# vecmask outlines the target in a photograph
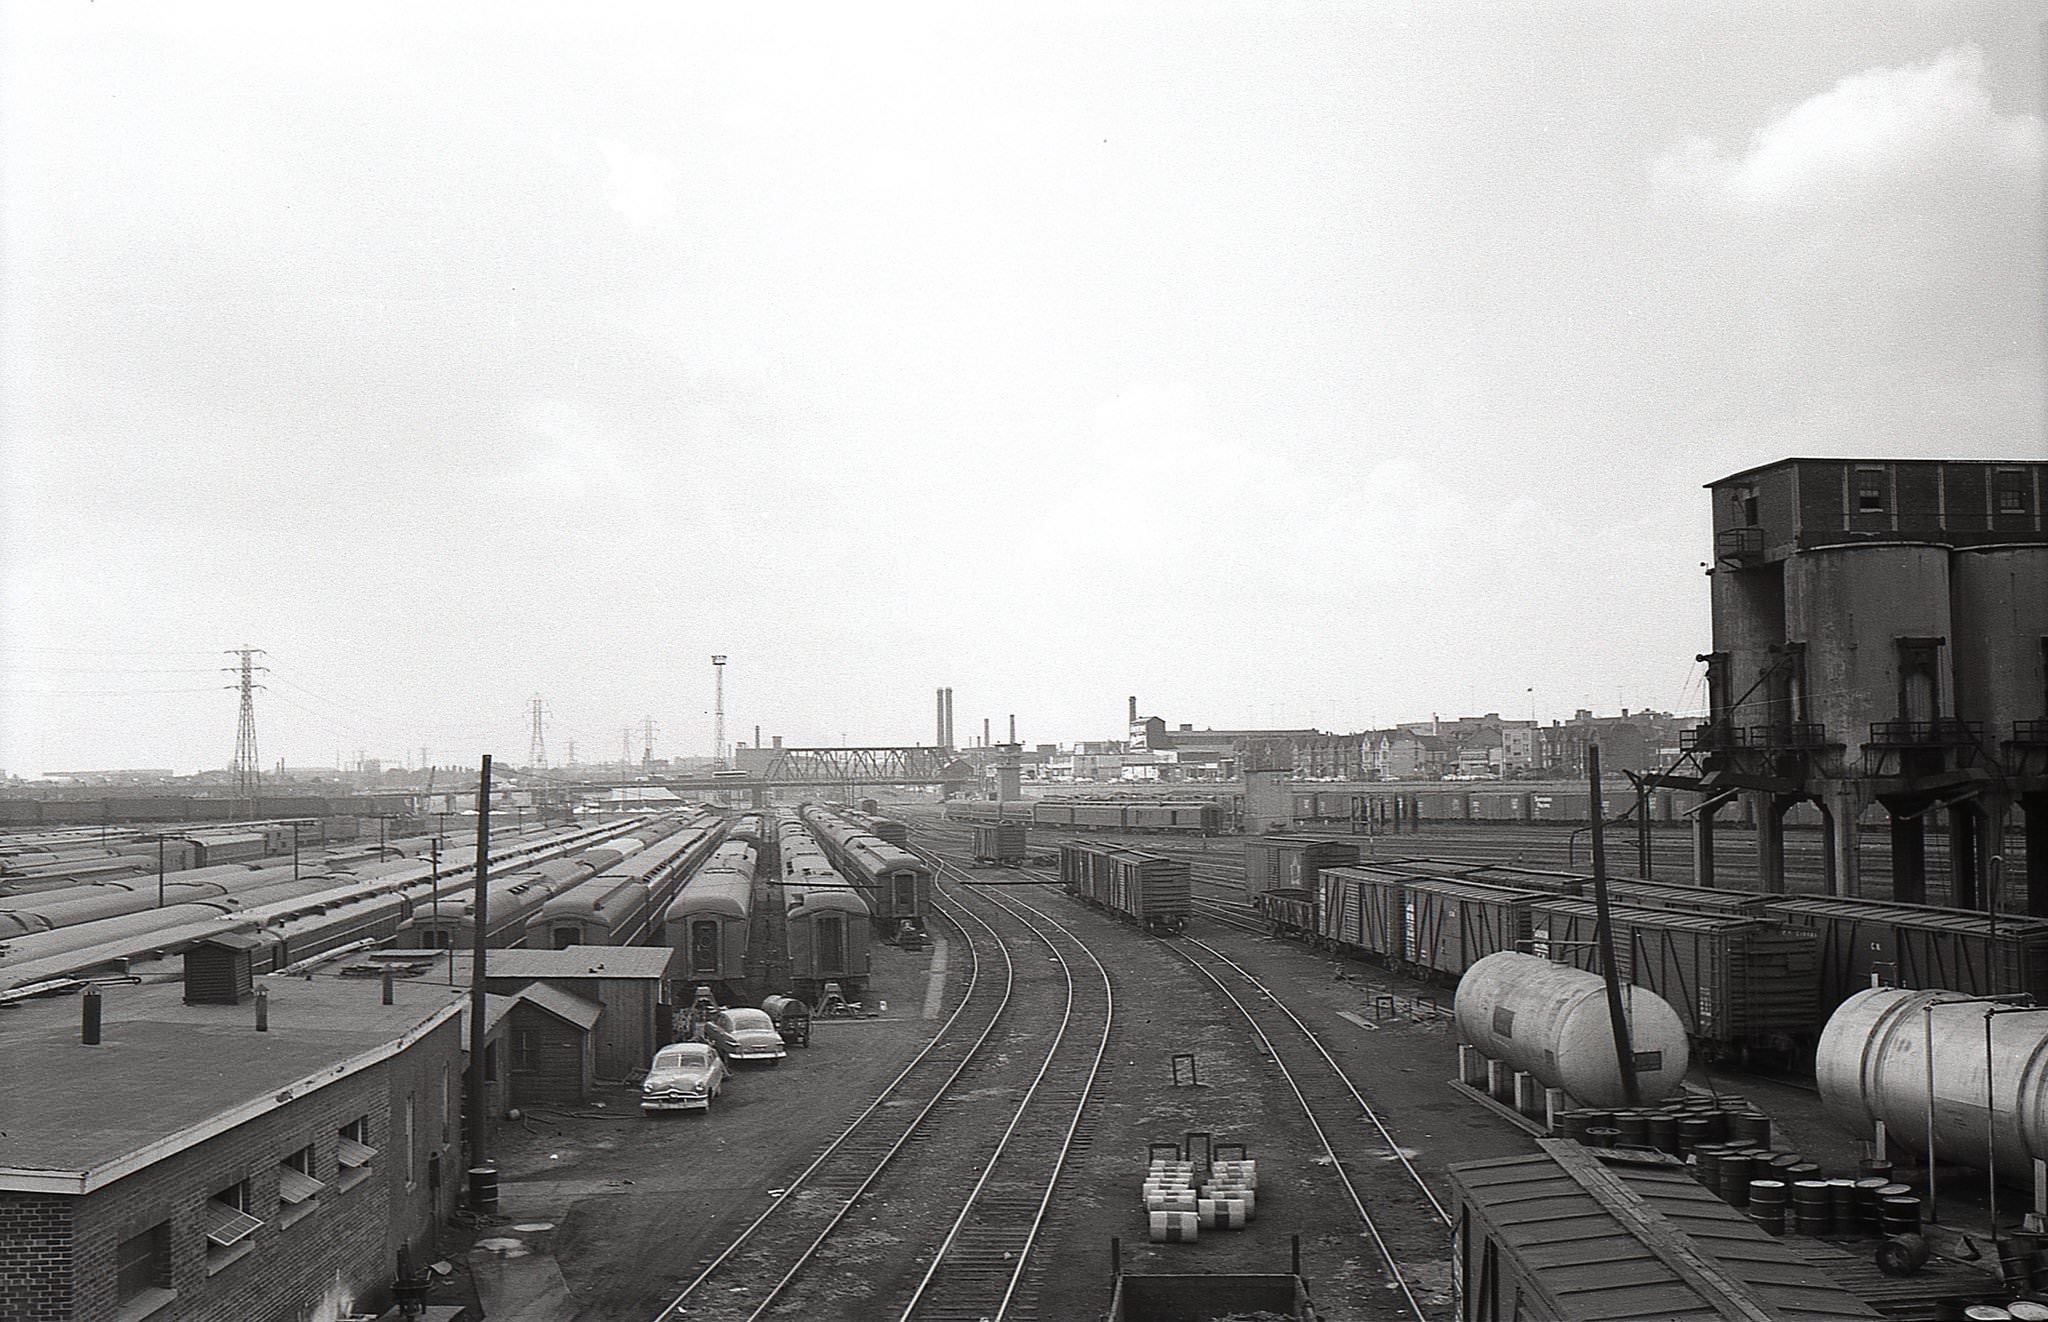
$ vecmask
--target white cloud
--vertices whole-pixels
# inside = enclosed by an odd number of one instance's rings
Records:
[[[1654,180],[1665,202],[1700,200],[1754,212],[1834,203],[1856,205],[1903,187],[1927,193],[1966,174],[2024,191],[2038,189],[2044,130],[2038,116],[1999,113],[1984,87],[1984,55],[1973,46],[1948,49],[1926,64],[1874,69],[1844,78],[1755,132],[1744,151],[1730,152],[1712,138],[1696,137],[1654,163]]]
[[[672,222],[677,206],[677,171],[673,162],[658,153],[639,150],[613,140],[600,139],[597,146],[605,161],[607,176],[604,187],[607,204],[620,214],[633,229],[645,231],[661,228]]]

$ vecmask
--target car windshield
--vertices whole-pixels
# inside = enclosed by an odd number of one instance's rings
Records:
[[[752,1030],[757,1029],[772,1030],[773,1024],[765,1012],[758,1010],[740,1010],[729,1013],[729,1026],[735,1030]]]
[[[666,1048],[657,1055],[653,1066],[658,1069],[701,1067],[708,1063],[711,1053],[709,1048],[701,1045],[679,1045]]]

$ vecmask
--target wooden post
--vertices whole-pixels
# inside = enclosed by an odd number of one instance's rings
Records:
[[[1596,916],[1597,938],[1600,948],[1613,1039],[1626,1105],[1633,1107],[1639,1104],[1639,1088],[1618,975],[1611,921],[1604,847],[1604,828],[1600,782],[1600,761],[1598,744],[1589,744],[1587,750],[1591,816],[1591,839]]]
[[[491,755],[482,756],[477,799],[478,815],[475,870],[475,891],[470,1004],[470,1099],[468,1164],[471,1168],[485,1164],[487,1139],[485,1068],[486,1036],[485,1005],[486,966],[485,962],[488,904]],[[452,942],[448,958],[453,959]]]

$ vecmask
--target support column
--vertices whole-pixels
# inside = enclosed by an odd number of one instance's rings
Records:
[[[1977,835],[1979,814],[1972,804],[1959,804],[1947,810],[1951,863],[1952,906],[1961,909],[1979,908],[1983,892],[1980,886],[1980,867]]]
[[[1924,817],[1909,814],[1916,813],[1921,805],[1901,801],[1887,806],[1891,816],[1890,829],[1894,899],[1902,903],[1922,904],[1927,903]]]
[[[1758,794],[1753,796],[1757,822],[1758,869],[1762,890],[1772,893],[1784,893],[1786,889],[1784,870],[1784,815],[1793,800],[1774,794]]]
[[[1981,853],[1986,907],[2002,914],[2015,912],[2025,904],[2018,894],[2017,879],[2011,872],[2006,823],[2011,812],[2012,802],[2010,795],[1987,793],[1980,799]]]
[[[1823,802],[1823,811],[1828,816],[1830,861],[1830,893],[1852,897],[1861,896],[1860,818],[1869,800],[1853,786],[1839,783]]]
[[[2031,792],[2020,797],[2023,814],[2023,835],[2026,857],[2026,890],[2028,913],[2038,917],[2048,917],[2048,792]]]
[[[1694,813],[1692,826],[1693,844],[1694,881],[1698,886],[1710,888],[1716,886],[1715,869],[1715,827],[1721,803],[1715,803]]]

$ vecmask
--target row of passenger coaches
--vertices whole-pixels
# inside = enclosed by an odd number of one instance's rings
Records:
[[[470,856],[362,862],[345,868],[305,869],[297,880],[280,879],[254,903],[232,896],[202,898],[0,940],[0,988],[131,966],[213,937],[232,937],[256,942],[255,970],[270,971],[345,947],[382,945],[467,949],[476,937],[474,857]],[[483,942],[486,946],[616,944],[660,939],[659,921],[684,881],[715,849],[725,824],[713,817],[674,815],[664,818],[630,818],[597,825],[506,833],[492,842]]]

